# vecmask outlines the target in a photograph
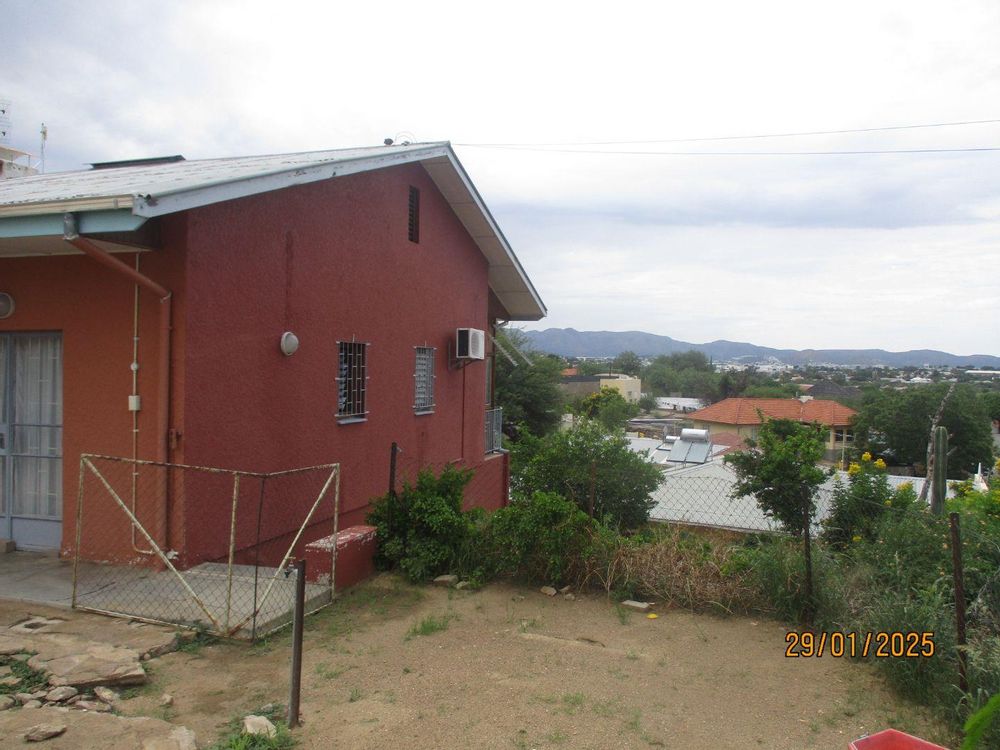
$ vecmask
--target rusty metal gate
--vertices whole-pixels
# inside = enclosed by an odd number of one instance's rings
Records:
[[[173,624],[227,637],[255,639],[289,623],[296,583],[288,563],[302,556],[306,542],[338,532],[340,464],[327,464],[277,472],[259,473],[86,454],[81,456],[77,503],[72,605],[76,608],[151,622]],[[333,600],[336,559],[333,553],[329,570],[313,571],[306,589],[307,611],[315,611]]]

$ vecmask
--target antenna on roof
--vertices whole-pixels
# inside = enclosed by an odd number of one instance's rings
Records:
[[[48,133],[47,126],[42,122],[40,130],[40,172],[45,173],[45,149]]]
[[[383,142],[385,146],[392,146],[394,142],[395,141],[391,138],[385,138]]]

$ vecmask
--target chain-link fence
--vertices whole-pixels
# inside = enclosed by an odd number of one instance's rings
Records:
[[[271,473],[255,473],[85,454],[81,457],[74,552],[73,607],[104,613],[200,629],[223,636],[254,639],[288,623],[294,602],[295,578],[289,572],[288,562],[303,556],[306,543],[337,532],[340,469],[337,463]],[[323,583],[307,584],[307,611],[314,611],[333,600],[334,559]]]
[[[714,471],[689,474],[683,472],[665,472],[659,485],[649,496],[655,503],[650,512],[650,520],[655,521],[752,533],[781,531],[780,524],[761,510],[754,496],[734,497],[735,477],[726,467],[717,467]],[[813,532],[818,534],[822,521],[830,515],[833,493],[832,487],[820,486],[815,497],[816,511],[813,523]]]

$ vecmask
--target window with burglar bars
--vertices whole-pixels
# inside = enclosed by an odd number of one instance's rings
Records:
[[[432,413],[435,405],[434,400],[434,360],[435,348],[423,346],[424,347],[415,347],[415,372],[414,376],[415,386],[415,392],[414,409],[417,414]]]
[[[338,401],[337,419],[344,421],[364,419],[367,415],[366,404],[367,376],[367,343],[353,342],[339,342]]]

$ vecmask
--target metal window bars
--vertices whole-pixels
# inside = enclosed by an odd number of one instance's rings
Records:
[[[364,419],[367,414],[366,406],[367,386],[367,342],[338,342],[339,347],[338,390],[338,406],[337,415],[338,419],[347,420]]]
[[[435,380],[434,365],[435,347],[417,346],[415,350],[415,367],[414,380],[415,386],[414,409],[417,413],[428,413],[433,411],[435,406],[434,395],[434,384]]]
[[[502,449],[502,408],[496,408],[485,411],[485,454],[499,453]]]

